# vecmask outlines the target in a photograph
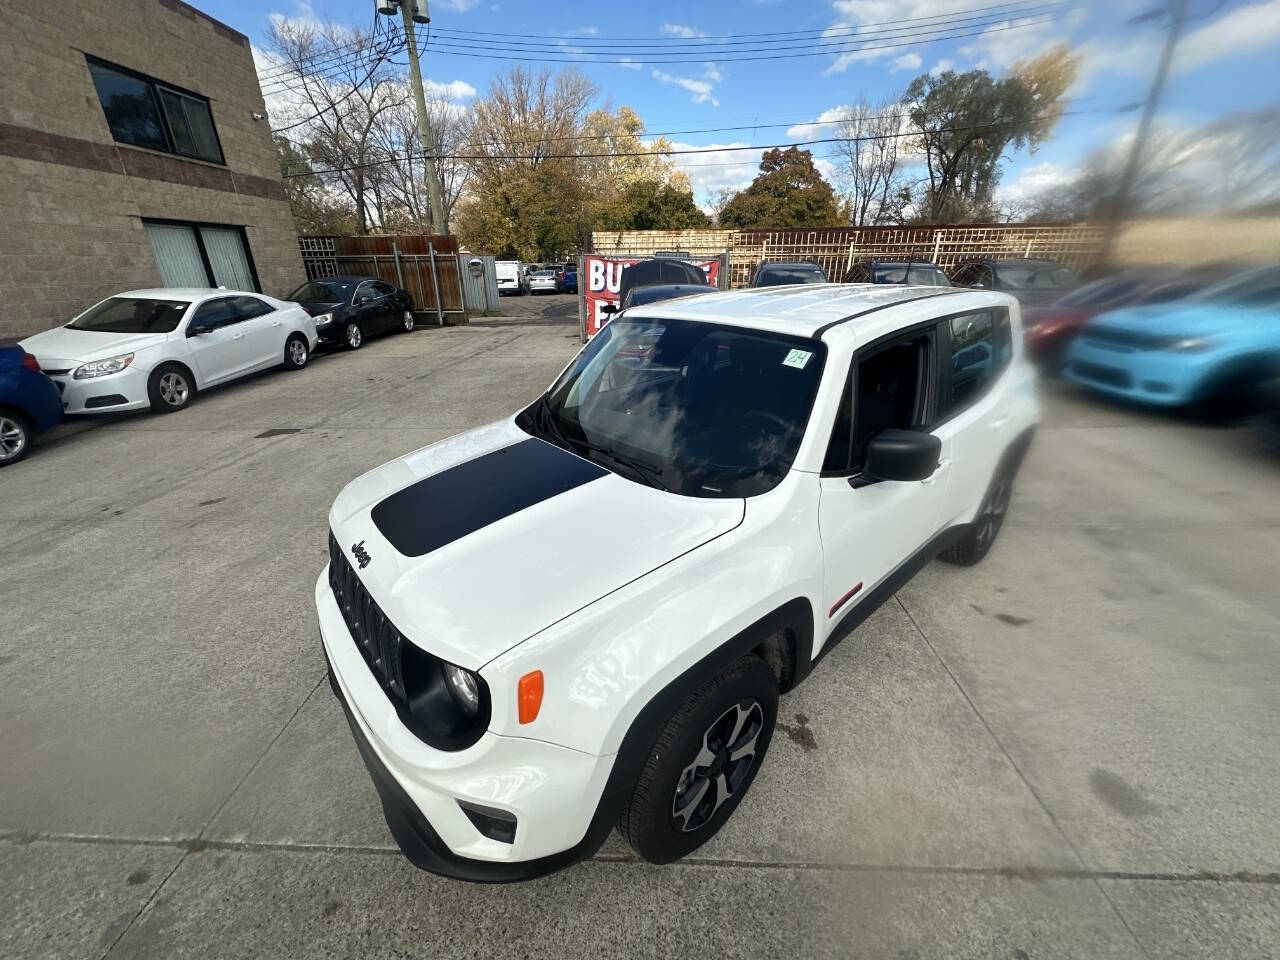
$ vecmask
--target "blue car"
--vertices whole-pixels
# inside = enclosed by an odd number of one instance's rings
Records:
[[[1101,314],[1091,320],[1067,351],[1065,377],[1097,391],[1149,405],[1183,408],[1224,401],[1233,406],[1249,403],[1280,364],[1280,267],[1267,267],[1247,271],[1177,302],[1132,307]]]
[[[60,422],[62,418],[62,405],[60,393],[54,382],[42,373],[35,358],[18,346],[0,346],[0,468],[23,459],[29,451],[36,434]]]
[[[578,294],[578,281],[576,267],[566,267],[562,280],[562,292]]]

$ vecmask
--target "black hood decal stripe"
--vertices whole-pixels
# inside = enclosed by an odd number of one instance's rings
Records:
[[[371,517],[380,534],[402,555],[420,557],[517,512],[604,476],[609,471],[542,440],[531,438],[481,456],[418,481],[386,498],[372,508]]]

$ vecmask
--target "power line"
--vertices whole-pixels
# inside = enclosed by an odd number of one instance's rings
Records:
[[[927,44],[1040,25],[1054,21],[1052,15],[1041,15],[1021,22],[1001,24],[920,39],[916,38],[895,43],[859,46],[848,46],[838,50],[825,50],[749,56],[711,57],[702,56],[694,60],[649,57],[641,58],[626,58],[628,64],[686,64],[712,60],[719,62],[744,62],[767,61],[819,56],[829,56],[873,50],[892,49]],[[437,38],[433,48],[440,56],[468,57],[482,59],[547,63],[598,64],[607,65],[624,61],[614,54],[608,59],[583,59],[579,57],[517,56],[518,51],[507,50],[495,53],[476,53],[473,48],[454,49]]]
[[[617,159],[631,157],[666,157],[794,148],[814,145],[858,141],[896,139],[918,136],[914,131],[900,131],[894,133],[872,134],[852,138],[832,137],[759,145],[701,147],[677,150],[641,151],[553,155],[440,154],[436,158],[469,161],[528,161],[594,159]],[[1086,113],[1114,112],[1109,108],[1095,110],[1065,111],[1059,114],[1049,113],[1029,118],[934,129],[931,133],[955,133],[1012,126],[1034,120]],[[422,154],[409,154],[404,156],[393,156],[363,163],[287,175],[286,178],[301,176],[319,176],[348,172],[391,163],[424,159]]]
[[[1019,7],[1040,2],[1043,0],[1007,0],[1003,2],[976,8],[964,8],[949,14],[936,14],[914,18],[906,18],[853,25],[844,25],[838,28],[816,28],[800,30],[711,35],[693,38],[670,37],[665,39],[673,45],[685,43],[714,45],[716,41],[725,41],[746,38],[743,42],[751,42],[757,39],[803,35],[836,36],[835,29],[848,29],[855,32],[863,28],[924,21],[980,11]],[[512,33],[465,30],[437,27],[434,32],[438,38],[446,34],[456,37],[469,36],[509,37],[529,39],[547,39],[584,44],[609,43],[619,41],[638,42],[655,40],[654,36],[630,37],[595,37],[548,34]]]

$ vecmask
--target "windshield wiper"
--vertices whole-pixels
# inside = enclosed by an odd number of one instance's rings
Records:
[[[668,492],[672,492],[669,487],[657,479],[663,472],[663,468],[626,455],[618,453],[606,447],[583,440],[581,441],[569,441],[571,445],[579,447],[589,452],[599,454],[620,465],[631,470],[643,483]]]

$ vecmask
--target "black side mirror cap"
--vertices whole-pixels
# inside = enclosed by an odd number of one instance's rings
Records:
[[[917,481],[929,478],[936,470],[940,462],[941,442],[939,438],[929,433],[893,428],[888,428],[875,435],[869,442],[863,473],[866,479],[876,480]]]

